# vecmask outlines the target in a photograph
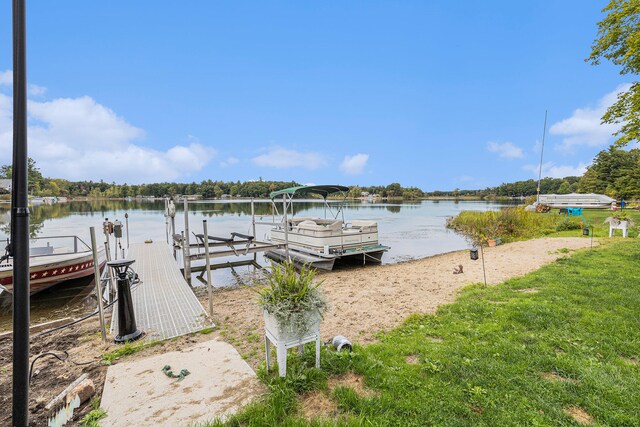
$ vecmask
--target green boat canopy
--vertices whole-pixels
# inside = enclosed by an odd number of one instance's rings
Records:
[[[313,186],[298,186],[280,190],[276,191],[270,193],[270,198],[273,199],[284,194],[288,194],[292,197],[297,196],[302,196],[312,194],[320,195],[324,198],[331,194],[339,192],[345,192],[350,191],[348,187],[337,185],[315,185]]]

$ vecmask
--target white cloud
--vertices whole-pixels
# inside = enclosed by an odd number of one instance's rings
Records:
[[[499,157],[513,159],[518,158],[522,158],[524,155],[523,150],[519,147],[510,142],[499,143],[497,142],[487,142],[487,149],[489,152],[498,153]]]
[[[215,150],[193,141],[187,145],[177,145],[163,151],[133,143],[144,138],[144,131],[131,125],[108,108],[86,96],[79,98],[62,98],[44,102],[30,100],[28,104],[29,122],[29,155],[35,159],[44,175],[72,180],[100,180],[133,183],[171,181],[202,169],[216,154]],[[0,93],[0,165],[11,162],[12,130],[11,97]]]
[[[33,84],[30,84],[28,88],[28,94],[32,96],[41,96],[45,94],[47,90],[47,88],[45,87]]]
[[[546,162],[542,164],[542,177],[559,178],[563,178],[569,176],[582,176],[587,168],[588,164],[580,162],[577,166],[565,165],[557,165],[553,162]],[[522,169],[532,172],[533,177],[537,178],[539,173],[539,165],[525,165]]]
[[[294,168],[298,167],[313,170],[325,167],[327,163],[326,159],[322,154],[314,152],[302,152],[281,147],[276,146],[270,148],[267,152],[252,159],[253,163],[262,167],[270,167],[280,169]]]
[[[613,91],[607,94],[600,99],[595,107],[587,107],[576,109],[571,116],[552,125],[550,129],[550,134],[563,136],[563,140],[558,148],[569,151],[575,146],[584,145],[593,147],[604,146],[609,142],[612,136],[622,126],[619,124],[601,124],[601,119],[608,108],[617,100],[618,94],[629,89],[630,84],[624,84],[619,86]]]
[[[346,155],[340,166],[340,170],[346,174],[351,175],[358,175],[363,173],[369,159],[369,155],[360,153],[352,156]]]
[[[0,85],[4,85],[11,86],[13,83],[13,74],[12,70],[7,70],[3,71],[0,71]]]
[[[225,160],[220,162],[220,166],[224,168],[235,165],[235,164],[239,163],[239,159],[235,157],[229,157]]]

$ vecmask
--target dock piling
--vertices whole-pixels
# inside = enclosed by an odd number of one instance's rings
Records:
[[[205,257],[206,270],[207,280],[208,300],[209,308],[209,316],[212,317],[213,315],[212,289],[211,267],[210,264],[209,247],[208,232],[207,221],[203,220],[204,243],[206,256]]]
[[[184,233],[182,241],[183,243],[184,269],[184,275],[185,279],[190,286],[191,284],[191,264],[190,253],[189,230],[188,207],[188,201],[186,197],[184,197]]]
[[[105,343],[107,342],[106,329],[103,304],[102,297],[102,293],[101,280],[99,268],[99,262],[97,248],[97,243],[95,231],[95,227],[90,227],[91,240],[91,244],[93,255],[94,273],[94,277],[98,306],[99,318],[100,322],[101,334],[102,338]]]

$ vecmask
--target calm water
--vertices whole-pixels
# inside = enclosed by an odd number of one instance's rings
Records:
[[[348,202],[344,208],[344,220],[363,219],[378,221],[380,242],[392,248],[383,256],[383,263],[394,263],[426,257],[469,247],[468,241],[460,235],[447,229],[445,225],[447,217],[454,216],[463,210],[485,211],[499,209],[503,204],[476,201],[419,201],[386,203]],[[89,227],[95,226],[97,234],[101,232],[103,219],[125,221],[125,212],[128,216],[130,242],[141,242],[147,239],[166,242],[164,210],[164,202],[91,201],[38,206],[31,209],[31,236],[77,235],[89,244],[90,240]],[[189,226],[191,232],[202,233],[204,219],[208,221],[209,235],[226,236],[233,231],[251,235],[251,205],[249,201],[208,201],[189,203]],[[70,310],[79,310],[76,298],[63,292],[52,292],[33,297],[32,317],[34,322],[41,318],[45,318],[55,311],[57,315],[63,315]],[[216,286],[228,286],[250,282],[255,269],[251,267],[240,267],[232,271],[224,269],[213,272],[213,281]],[[324,217],[323,203],[304,200],[294,202],[295,216]],[[271,221],[271,203],[265,200],[255,202],[256,221]],[[9,232],[9,211],[0,204],[0,240],[6,239]],[[0,330],[9,320],[7,316],[10,299],[0,297],[0,310],[6,314],[0,316]],[[184,214],[180,203],[176,215],[176,228],[178,232],[184,229]],[[256,236],[258,240],[265,240],[270,226],[256,225]],[[257,260],[264,265],[265,261],[260,253]],[[98,242],[104,242],[104,235],[98,234]],[[126,247],[126,239],[122,239],[122,245]]]

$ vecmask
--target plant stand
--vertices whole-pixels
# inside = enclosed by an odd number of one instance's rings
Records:
[[[298,347],[300,355],[302,353],[305,342],[306,343],[315,341],[316,347],[316,368],[320,368],[320,335],[319,330],[311,333],[310,334],[298,339],[279,341],[266,327],[265,329],[266,369],[267,367],[267,373],[270,369],[271,361],[271,353],[270,348],[271,344],[276,346],[278,368],[280,377],[285,377],[286,373],[287,349],[294,347]]]
[[[628,237],[628,221],[615,221],[615,224],[613,220],[609,223],[610,227],[609,232],[609,237],[612,237],[614,234],[616,229],[622,230],[623,239]]]

